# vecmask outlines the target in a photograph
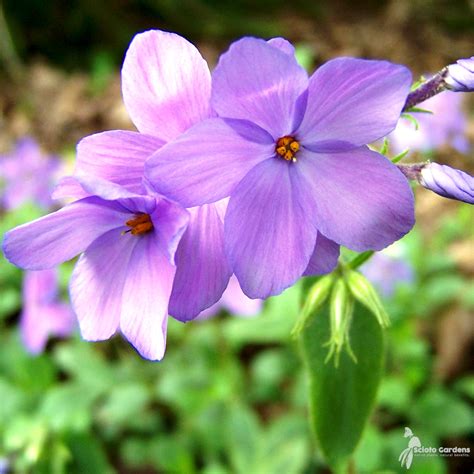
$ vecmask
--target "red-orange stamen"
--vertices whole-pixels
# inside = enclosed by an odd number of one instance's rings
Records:
[[[277,141],[275,150],[277,154],[287,161],[291,161],[296,162],[295,156],[300,148],[300,144],[294,137],[286,136],[281,138]]]
[[[127,220],[125,224],[132,229],[125,231],[125,234],[129,232],[133,235],[141,235],[147,233],[153,229],[153,224],[149,215],[147,214],[137,214],[133,219]]]

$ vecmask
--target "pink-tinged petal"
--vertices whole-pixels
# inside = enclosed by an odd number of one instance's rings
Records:
[[[366,60],[350,58],[338,58],[328,62],[315,71],[309,81],[309,91],[307,107],[303,120],[296,135],[306,147],[318,152],[343,151],[370,143],[386,135],[394,129],[399,118],[411,85],[411,74],[407,68],[385,61]]]
[[[330,273],[337,266],[340,250],[340,246],[336,243],[326,238],[320,233],[318,233],[314,250],[303,276],[320,275]]]
[[[213,203],[190,209],[191,219],[188,227],[179,245],[176,255],[177,270],[170,301],[169,314],[182,321],[187,321],[195,318],[199,313],[213,304],[220,299],[226,287],[232,273],[225,254],[223,217],[217,208],[221,203]]]
[[[267,41],[268,44],[274,47],[291,56],[295,56],[295,49],[293,45],[288,41],[285,39],[281,37],[276,37]]]
[[[71,176],[66,176],[61,179],[55,187],[52,193],[51,198],[55,200],[59,200],[70,199],[79,200],[91,196],[91,193],[87,192],[80,184],[75,177]]]
[[[128,234],[121,235],[120,231],[114,230],[106,233],[90,245],[78,261],[74,269],[70,282],[70,295],[73,308],[78,318],[81,333],[84,339],[92,341],[105,340],[112,336],[119,327],[120,316],[123,304],[123,288],[132,264],[131,257],[135,247],[142,238]],[[131,299],[135,303],[135,296]]]
[[[165,143],[158,138],[146,134],[128,131],[115,130],[91,135],[81,140],[77,147],[77,159],[75,173],[101,178],[119,185],[132,192],[140,194],[143,190],[142,181],[145,160],[160,148]]]
[[[83,251],[96,239],[109,230],[123,227],[130,215],[122,207],[110,202],[106,202],[94,197],[89,197],[66,206],[60,210],[31,222],[15,228],[5,234],[3,245],[4,254],[10,262],[22,268],[33,270],[40,270],[52,267],[71,259]]]
[[[161,360],[164,355],[166,344],[166,335],[169,299],[176,270],[175,266],[171,265],[167,257],[160,250],[152,236],[146,236],[139,239],[131,257],[123,290],[120,323],[121,331],[143,357],[153,360]]]
[[[298,98],[307,90],[308,80],[305,70],[299,66],[294,56],[290,55],[260,39],[250,38],[244,38],[232,44],[228,52],[222,55],[216,68],[213,73],[213,83],[211,103],[213,107],[220,116],[238,119],[250,120],[271,133],[275,140],[294,131],[296,109],[298,108]]]
[[[154,232],[156,243],[163,254],[167,256],[171,264],[175,265],[175,254],[182,237],[187,228],[190,217],[190,213],[178,204],[161,197],[157,196],[155,210],[149,215],[154,226]]]
[[[379,250],[399,239],[409,231],[414,224],[414,198],[408,182],[401,172],[388,159],[364,147],[352,151],[334,154],[318,154],[300,150],[296,166],[301,177],[311,182],[312,194],[317,210],[318,230],[329,239],[356,251]]]
[[[191,126],[209,116],[209,104],[211,84],[209,68],[196,47],[177,34],[154,30],[150,30],[135,36],[126,54],[122,70],[122,90],[124,102],[130,116],[139,131],[169,141],[175,138]]]
[[[174,141],[164,146],[146,162],[145,169],[146,178],[157,192],[179,202],[187,208],[219,200],[230,195],[237,183],[258,163],[274,155],[275,146],[270,136],[260,128],[245,121],[227,121],[220,119],[208,119],[193,127]]]
[[[232,276],[229,281],[229,283],[222,297],[221,302],[222,306],[228,309],[228,311],[234,315],[248,317],[257,315],[262,310],[263,302],[261,299],[250,299],[244,294],[236,277]]]
[[[277,157],[259,164],[243,179],[231,196],[225,220],[225,228],[226,250],[233,269],[245,294],[252,298],[263,298],[280,293],[301,277],[307,266],[315,245],[317,232],[314,204],[308,193],[308,186],[295,171],[295,165]]]

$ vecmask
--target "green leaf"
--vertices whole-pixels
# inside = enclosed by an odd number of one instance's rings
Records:
[[[357,359],[357,363],[345,352],[341,353],[339,364],[337,368],[331,363],[325,363],[327,348],[323,346],[330,336],[329,308],[326,304],[322,311],[315,315],[302,333],[301,342],[302,351],[309,378],[311,422],[317,439],[327,463],[338,472],[345,468],[361,437],[364,427],[373,407],[376,393],[381,380],[384,360],[384,338],[383,331],[376,319],[364,306],[356,302],[354,306],[353,319],[349,334],[353,351]]]

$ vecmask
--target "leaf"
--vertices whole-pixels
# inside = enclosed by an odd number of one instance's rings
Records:
[[[356,364],[346,352],[341,353],[339,364],[337,368],[331,363],[325,363],[328,348],[323,346],[330,336],[329,309],[328,305],[315,315],[303,332],[301,339],[301,347],[309,379],[309,389],[311,424],[323,454],[328,464],[337,472],[345,468],[361,437],[365,425],[373,407],[377,390],[381,380],[384,357],[384,338],[383,331],[376,319],[364,306],[355,302],[352,324],[349,333],[352,348],[357,360]]]

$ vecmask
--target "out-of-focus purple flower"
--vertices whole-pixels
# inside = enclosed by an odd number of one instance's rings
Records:
[[[405,178],[388,159],[368,149],[365,145],[389,133],[395,126],[406,100],[411,81],[411,73],[404,67],[387,62],[342,58],[330,61],[317,70],[309,79],[294,57],[292,46],[283,40],[268,42],[253,38],[243,38],[233,44],[221,58],[213,74],[212,106],[220,117],[204,120],[156,152],[146,163],[146,175],[156,190],[188,206],[197,206],[230,196],[225,221],[225,246],[230,262],[245,294],[252,298],[263,298],[280,293],[304,274],[319,274],[331,271],[336,266],[340,244],[356,250],[381,249],[407,233],[414,224],[413,196]]]
[[[377,252],[370,260],[360,267],[360,271],[370,280],[381,294],[386,298],[390,298],[394,293],[396,288],[402,283],[410,284],[414,282],[415,276],[413,268],[409,262],[400,256],[396,256],[383,252]]]
[[[78,146],[75,174],[79,176],[94,176],[120,185],[134,193],[141,194],[146,192],[146,184],[143,180],[145,160],[167,142],[176,138],[191,126],[213,115],[209,103],[211,91],[211,75],[207,64],[197,49],[185,39],[175,34],[157,30],[151,30],[135,36],[126,54],[122,70],[122,89],[125,106],[139,132],[117,130],[95,134],[82,139]],[[177,269],[170,301],[169,311],[172,316],[182,321],[190,320],[220,299],[232,272],[225,256],[223,236],[223,219],[227,203],[223,201],[189,209],[190,222],[177,250],[176,257]],[[84,197],[84,190],[73,180],[66,178],[55,192],[55,197],[73,196],[77,198]],[[168,159],[173,163],[175,156],[169,155]]]
[[[222,309],[228,310],[231,314],[239,316],[248,317],[254,316],[260,313],[263,303],[263,301],[259,299],[250,299],[244,294],[236,277],[232,276],[227,287],[222,296],[221,300],[201,313],[198,317],[198,319],[206,319],[216,315]]]
[[[55,178],[61,163],[57,157],[47,155],[42,152],[38,144],[31,138],[23,138],[17,142],[15,149],[9,154],[0,157],[0,206],[7,210],[12,210],[19,207],[27,202],[32,202],[47,209],[51,204],[51,193]]]
[[[147,195],[138,195],[103,180],[81,178],[81,184],[90,196],[67,205],[58,211],[7,232],[4,239],[3,250],[8,260],[21,268],[36,270],[51,268],[82,253],[74,269],[70,284],[70,295],[73,308],[78,318],[82,336],[87,340],[95,341],[108,339],[119,329],[143,357],[155,360],[162,358],[165,350],[168,304],[176,269],[174,262],[175,251],[188,222],[188,213],[178,205],[162,197]]]
[[[57,268],[51,268],[46,270],[34,271],[26,271],[23,280],[23,308],[20,325],[23,343],[29,352],[37,355],[43,351],[50,337],[66,337],[73,332],[75,325],[75,317],[69,305],[59,300],[58,293]]]
[[[444,197],[469,203],[474,205],[474,177],[462,171],[445,165],[441,165],[437,163],[429,163],[421,168],[419,179],[420,184],[426,188]]]
[[[467,153],[469,149],[469,143],[466,137],[466,131],[468,124],[467,117],[463,109],[464,96],[449,91],[445,91],[421,103],[420,107],[429,110],[434,114],[411,112],[418,122],[419,126],[418,131],[412,122],[404,118],[400,119],[395,130],[388,137],[390,145],[395,153],[400,153],[408,148],[412,150],[418,150],[423,152],[450,145],[462,153]]]
[[[447,70],[448,72],[445,78],[445,83],[450,90],[457,92],[467,92],[474,91],[474,55],[471,58],[461,59],[454,64],[447,66]]]

